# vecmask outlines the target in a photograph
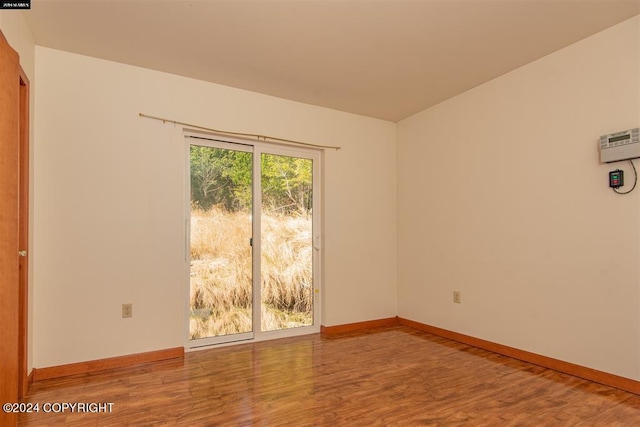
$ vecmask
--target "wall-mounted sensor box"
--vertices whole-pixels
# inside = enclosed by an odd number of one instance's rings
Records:
[[[600,161],[603,163],[607,163],[638,158],[640,158],[640,140],[639,138],[640,128],[636,128],[607,135],[600,136]]]
[[[617,169],[617,170],[609,172],[609,187],[616,189],[622,187],[624,184],[624,172],[621,170]]]

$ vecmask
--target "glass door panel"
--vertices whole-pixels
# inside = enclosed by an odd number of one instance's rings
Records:
[[[313,163],[312,159],[273,154],[262,153],[260,158],[261,169],[260,252],[261,331],[273,331],[314,325],[313,211]]]
[[[189,234],[190,262],[189,335],[191,341],[222,337],[218,342],[251,338],[253,317],[252,266],[252,152],[227,148],[230,144],[219,146],[189,144],[190,196],[190,227]]]

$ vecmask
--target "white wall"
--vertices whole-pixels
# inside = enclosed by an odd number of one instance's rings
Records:
[[[44,367],[179,346],[184,343],[183,208],[184,147],[172,125],[138,117],[139,112],[215,128],[257,133],[344,147],[341,151],[327,150],[324,159],[324,201],[325,261],[322,324],[333,325],[394,316],[396,312],[395,129],[394,124],[157,72],[49,49],[37,47],[36,147],[35,216],[35,367]],[[122,320],[119,306],[124,302],[133,302],[134,318]]]
[[[640,381],[640,188],[623,197],[608,189],[608,170],[624,168],[626,183],[634,180],[628,163],[599,164],[597,141],[600,135],[640,126],[640,16],[611,28],[398,123],[398,316],[627,377]],[[462,304],[452,304],[452,290],[462,291]]]
[[[12,48],[18,52],[20,59],[20,64],[28,79],[30,92],[29,107],[30,111],[29,152],[30,164],[33,165],[34,157],[34,110],[35,88],[35,45],[31,33],[24,20],[22,11],[14,10],[0,11],[0,29]],[[28,331],[27,370],[31,373],[33,357],[33,282],[34,273],[33,263],[30,256],[28,272]],[[34,217],[33,212],[34,196],[34,171],[32,167],[29,172],[30,180],[29,185],[30,189],[29,196],[30,207],[29,212],[29,229],[33,231]],[[30,253],[33,246],[33,233],[29,234],[29,245]]]

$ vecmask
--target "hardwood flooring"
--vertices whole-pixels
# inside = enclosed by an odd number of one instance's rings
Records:
[[[424,425],[517,426],[640,426],[640,396],[509,358],[402,326],[395,326],[323,337],[319,334],[191,352],[181,359],[64,378],[38,381],[32,386],[24,402],[113,402],[112,413],[37,413],[19,415],[19,426],[69,425],[94,426],[151,425],[256,426],[401,426]]]

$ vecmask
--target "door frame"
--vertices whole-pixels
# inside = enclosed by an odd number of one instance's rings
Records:
[[[184,254],[186,283],[185,290],[185,350],[189,351],[209,348],[213,346],[231,345],[240,343],[255,342],[314,333],[319,333],[321,328],[321,291],[323,287],[322,266],[323,259],[322,236],[322,179],[321,175],[322,165],[322,157],[321,150],[304,147],[245,139],[185,128],[180,134],[182,143],[185,144],[185,163],[184,181],[185,216],[184,225],[185,247]],[[261,180],[255,178],[261,176],[261,154],[270,154],[308,158],[313,160],[312,179],[313,183],[312,242],[313,266],[313,312],[314,320],[312,325],[280,330],[261,331],[261,292],[253,292],[252,315],[253,331],[246,334],[235,334],[238,336],[214,337],[202,339],[200,344],[190,340],[189,316],[190,312],[190,285],[189,281],[190,265],[190,181],[189,177],[190,165],[188,136],[212,141],[211,146],[233,149],[229,146],[243,146],[248,148],[239,150],[253,153],[253,193],[252,214],[253,218],[260,218],[261,202]],[[253,289],[260,288],[261,228],[261,221],[253,220]]]
[[[19,219],[19,249],[27,255],[19,257],[19,342],[18,346],[19,354],[19,376],[18,391],[20,399],[25,396],[29,388],[28,365],[28,310],[29,304],[28,293],[30,255],[29,240],[29,201],[30,195],[29,186],[30,164],[29,155],[30,151],[29,144],[29,113],[30,83],[24,71],[20,66],[20,154]]]

